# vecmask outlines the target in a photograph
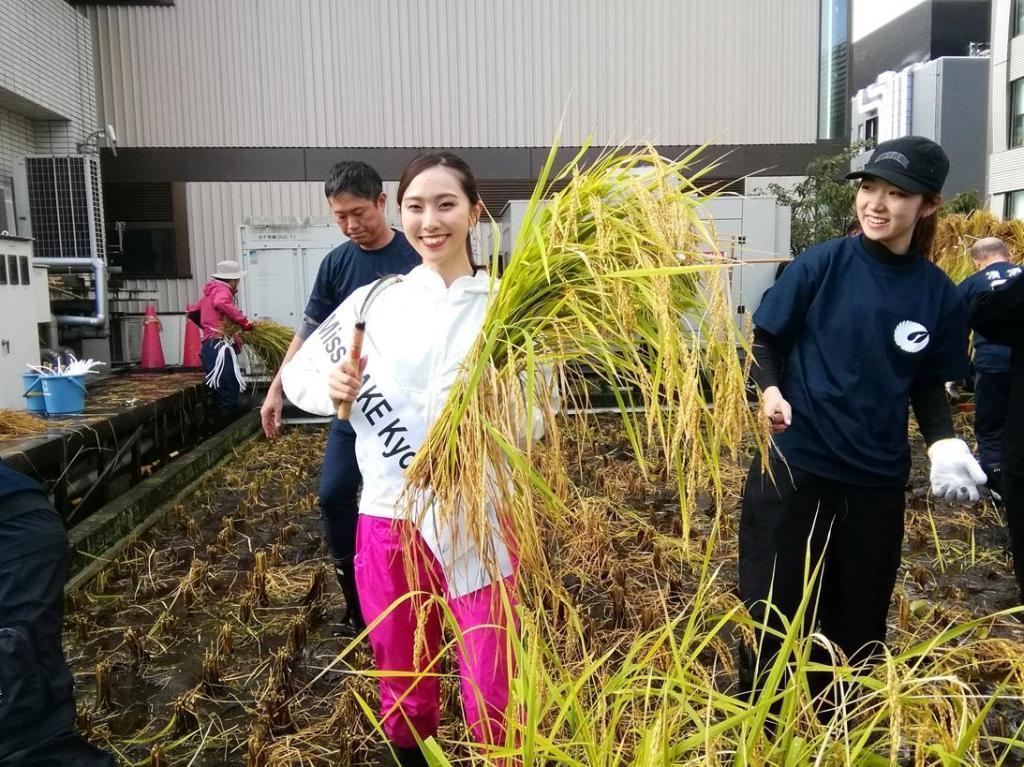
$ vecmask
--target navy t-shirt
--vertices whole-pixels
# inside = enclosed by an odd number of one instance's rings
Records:
[[[805,471],[842,482],[880,487],[905,485],[911,460],[907,438],[910,387],[916,381],[939,383],[964,377],[967,367],[967,313],[956,287],[938,267],[918,256],[895,256],[875,242],[846,237],[815,245],[794,261],[765,295],[753,318],[755,325],[778,337],[786,358],[780,388],[793,410],[792,425],[773,438],[776,448],[790,464]]]
[[[0,500],[9,495],[24,491],[34,491],[44,493],[41,487],[38,483],[27,476],[15,470],[10,468],[0,458]]]
[[[972,300],[981,293],[992,290],[1006,283],[1010,279],[1022,274],[1022,267],[1008,262],[998,262],[968,277],[961,282],[959,288],[965,304],[969,306]],[[985,373],[994,373],[1009,372],[1011,368],[1011,351],[1009,347],[991,343],[975,331],[974,338],[974,361],[976,370]]]
[[[394,236],[389,244],[377,250],[365,250],[351,240],[347,241],[328,253],[321,264],[305,310],[305,316],[317,324],[322,323],[353,291],[386,275],[405,274],[421,263],[421,259],[402,232],[395,231]]]
[[[402,232],[395,231],[391,242],[378,250],[365,250],[350,239],[327,254],[321,264],[305,310],[303,337],[307,337],[355,290],[373,282],[386,275],[405,274],[423,262]],[[336,427],[346,432],[353,432],[350,422],[337,420]]]
[[[0,530],[0,562],[10,561],[51,545],[51,539],[45,536],[39,536],[36,517],[29,513],[14,514],[5,501],[12,495],[23,492],[32,492],[38,495],[38,506],[53,509],[48,498],[40,485],[29,477],[9,467],[0,459]]]

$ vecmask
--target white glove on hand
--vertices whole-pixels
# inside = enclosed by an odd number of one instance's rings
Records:
[[[987,482],[987,477],[963,440],[952,438],[937,440],[928,449],[928,455],[931,463],[930,478],[932,495],[949,501],[976,501],[980,498],[979,487]]]

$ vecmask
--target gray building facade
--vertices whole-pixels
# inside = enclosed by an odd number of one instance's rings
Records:
[[[903,70],[907,66],[947,56],[962,57],[972,55],[972,45],[989,45],[991,38],[991,0],[925,0],[878,29],[853,43],[852,93],[869,86],[882,72]],[[869,3],[879,0],[861,0]]]
[[[945,57],[907,67],[898,72],[886,72],[856,94],[853,100],[851,139],[880,142],[907,135],[920,135],[940,143],[950,157],[950,172],[944,188],[944,196],[948,199],[962,192],[975,191],[983,197],[986,193],[988,102],[990,62],[987,56],[970,57]],[[855,168],[862,167],[870,155],[869,150],[862,153],[852,163]]]
[[[23,165],[25,156],[40,154],[72,154],[100,125],[97,117],[91,24],[84,10],[77,10],[63,0],[6,0],[0,3],[0,196],[0,230],[25,234],[29,214],[26,200],[15,191],[19,165]]]

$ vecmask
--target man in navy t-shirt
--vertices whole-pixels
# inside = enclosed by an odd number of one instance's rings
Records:
[[[1001,490],[1003,435],[1010,398],[1011,370],[1011,351],[1009,347],[992,343],[976,331],[974,335],[975,435],[978,443],[979,461],[988,478],[988,486],[998,494]],[[969,306],[979,294],[996,289],[1023,272],[1021,267],[1010,263],[1007,247],[999,238],[989,237],[977,241],[970,250],[976,272],[961,282],[959,287],[965,303]]]
[[[309,336],[353,291],[386,275],[407,273],[422,261],[403,233],[390,229],[385,218],[385,197],[382,181],[377,171],[363,162],[342,162],[335,165],[325,183],[325,193],[336,223],[348,241],[331,251],[322,262],[301,323],[282,362],[288,362]],[[318,492],[327,540],[346,605],[342,622],[358,629],[362,627],[352,567],[361,477],[355,457],[355,433],[347,422],[334,418],[328,437]],[[263,431],[272,440],[280,428],[283,397],[281,378],[279,370],[269,389],[260,413]]]
[[[0,765],[68,765],[72,767],[114,767],[113,758],[88,743],[74,731],[75,709],[72,674],[63,655],[62,638],[64,592],[69,556],[68,541],[63,521],[40,486],[26,476],[9,468],[0,459]]]
[[[971,303],[971,324],[976,334],[980,333],[994,344],[1004,345],[1011,350],[1011,369],[1001,457],[1001,491],[1011,543],[1015,572],[1020,592],[1020,603],[1024,605],[1024,274],[1009,278],[1004,284],[979,293]]]

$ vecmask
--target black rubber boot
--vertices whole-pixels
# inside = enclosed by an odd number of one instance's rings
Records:
[[[984,469],[988,478],[986,484],[996,509],[1003,511],[1004,508],[1002,496],[1002,472],[1000,467],[996,466],[995,467],[989,466]]]
[[[344,597],[345,603],[345,609],[341,619],[343,625],[357,632],[362,631],[366,626],[361,613],[355,581],[354,572],[354,555],[335,559],[335,566],[336,577]]]
[[[737,692],[739,697],[748,698],[755,690],[756,651],[742,638],[736,643],[735,654],[737,670]]]
[[[392,744],[391,747],[393,749],[395,762],[399,767],[428,767],[428,762],[419,747],[403,748]]]

